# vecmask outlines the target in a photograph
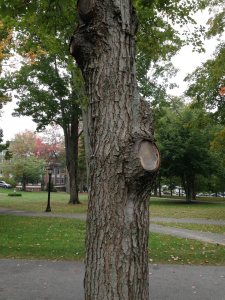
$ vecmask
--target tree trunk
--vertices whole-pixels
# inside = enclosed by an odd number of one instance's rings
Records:
[[[195,177],[193,176],[187,176],[186,180],[187,182],[187,187],[186,200],[189,202],[193,201],[191,200],[196,200],[195,185]]]
[[[192,200],[196,200],[195,185],[195,176],[193,175],[184,175],[184,185],[186,196],[186,200],[187,202],[191,202]]]
[[[78,0],[78,9],[80,20],[80,26],[71,40],[70,51],[75,58],[83,73],[90,102],[87,109],[88,152],[89,170],[89,203],[87,219],[85,290],[85,300],[145,300],[149,299],[148,270],[149,196],[153,181],[159,166],[159,153],[154,143],[151,111],[147,103],[139,98],[136,81],[134,40],[137,24],[136,16],[130,0],[95,0]]]
[[[27,181],[26,177],[23,177],[22,180],[22,191],[26,191],[26,187]]]
[[[69,204],[79,204],[78,191],[77,175],[78,157],[78,127],[79,121],[78,123],[78,118],[74,112],[74,117],[71,123],[71,125],[64,128],[65,145],[66,157],[66,161],[67,169],[69,177],[69,191],[70,195]]]

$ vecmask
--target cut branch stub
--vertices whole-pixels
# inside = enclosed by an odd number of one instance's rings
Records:
[[[142,186],[146,182],[150,182],[151,178],[155,177],[160,166],[160,156],[159,151],[157,147],[153,141],[146,139],[139,139],[131,145],[125,155],[125,170],[126,182],[130,185],[137,186],[135,185]]]
[[[151,142],[146,140],[141,142],[139,147],[138,155],[140,159],[141,164],[144,170],[151,172],[153,172],[157,171],[159,167],[160,159],[159,152],[155,144]]]

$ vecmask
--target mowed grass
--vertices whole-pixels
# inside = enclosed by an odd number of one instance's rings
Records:
[[[16,216],[0,216],[0,257],[11,258],[39,258],[55,260],[79,260],[84,258],[84,244],[85,222],[74,220],[55,218],[18,217]]]
[[[213,199],[211,203],[197,202],[188,203],[183,199],[177,199],[177,200],[165,198],[166,199],[156,198],[150,198],[150,216],[153,217],[179,218],[199,218],[219,220],[225,220],[225,203],[218,203]]]
[[[205,265],[225,265],[225,246],[220,245],[205,243],[199,241],[181,238],[171,237],[173,236],[151,233],[150,236],[150,261],[154,263],[184,264]]]
[[[8,194],[13,192],[12,190],[0,189],[0,207],[8,208],[15,210],[20,210],[32,212],[44,212],[46,208],[47,204],[48,192],[19,192],[23,195],[20,197],[16,197],[8,196]],[[87,194],[79,194],[79,197],[81,204],[78,205],[68,204],[69,200],[69,194],[64,192],[51,192],[50,198],[52,213],[85,213],[87,210]]]
[[[8,216],[0,216],[0,257],[9,258],[45,259],[56,260],[80,260],[84,259],[85,253],[85,222],[73,219],[47,218]],[[225,265],[225,247],[217,245],[204,243],[192,240],[183,239],[165,235],[152,233],[149,241],[150,257],[149,261],[153,263],[167,263],[190,264],[200,264]]]
[[[225,203],[216,203],[216,199],[207,199],[213,202],[212,203],[194,202],[190,204],[186,203],[185,199],[152,198],[150,200],[150,213],[151,217],[162,217],[185,218],[200,218],[220,220],[225,220]],[[3,207],[15,210],[21,210],[33,212],[41,212],[45,211],[47,203],[47,192],[22,192],[22,197],[12,197],[7,195],[11,190],[0,189],[0,207]],[[58,192],[56,193],[51,193],[51,205],[52,213],[86,213],[87,209],[87,194],[80,194],[79,197],[82,204],[76,205],[68,205],[69,198],[69,194],[64,192]]]

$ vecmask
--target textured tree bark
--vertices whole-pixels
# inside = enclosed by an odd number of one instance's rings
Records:
[[[120,299],[131,300],[147,300],[149,296],[148,275],[148,247],[149,215],[148,206],[149,194],[154,177],[159,167],[159,155],[158,150],[154,143],[152,117],[148,104],[139,97],[137,89],[135,63],[135,35],[137,27],[137,18],[130,0],[78,0],[78,11],[80,19],[80,25],[71,40],[70,49],[71,53],[75,58],[83,73],[89,99],[89,104],[87,110],[88,153],[89,171],[89,203],[87,221],[85,291],[85,300],[116,300]]]

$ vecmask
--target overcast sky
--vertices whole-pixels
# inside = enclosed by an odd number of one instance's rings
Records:
[[[187,86],[184,80],[185,76],[193,71],[196,67],[201,65],[205,61],[210,58],[214,51],[217,43],[215,39],[210,41],[206,41],[206,52],[202,53],[192,52],[192,46],[187,46],[183,47],[180,51],[172,60],[175,67],[179,69],[179,71],[175,79],[173,79],[173,82],[176,82],[180,87],[170,91],[171,94],[181,96],[185,90]],[[16,133],[22,132],[28,130],[35,131],[36,125],[30,117],[12,117],[12,113],[16,105],[16,101],[12,101],[12,102],[5,105],[2,111],[2,115],[0,118],[0,126],[3,130],[4,137],[4,141],[13,139]],[[197,20],[201,20],[201,24],[207,21],[208,16],[202,13],[198,13]]]

